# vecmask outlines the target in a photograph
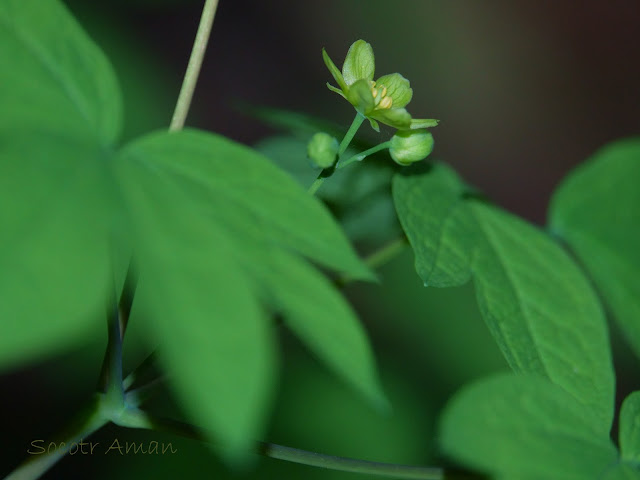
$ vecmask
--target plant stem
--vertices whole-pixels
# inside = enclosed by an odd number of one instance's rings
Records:
[[[364,259],[364,263],[372,269],[377,268],[385,264],[394,258],[403,251],[408,244],[406,237],[402,236],[391,241],[378,249]],[[347,275],[343,275],[336,280],[337,287],[342,287],[355,279]]]
[[[59,448],[53,449],[41,454],[33,454],[25,461],[9,474],[4,480],[34,480],[40,477],[52,467],[68,453],[74,443],[78,444],[108,423],[110,422],[102,413],[100,407],[100,399],[95,399],[95,401],[84,410],[77,418],[74,423],[69,429],[69,433],[58,436],[64,441],[65,445],[63,448],[61,442],[56,442]]]
[[[206,0],[201,17],[198,29],[187,68],[169,129],[171,131],[177,131],[183,128],[190,106],[200,71],[218,4],[218,0]]]
[[[357,113],[350,127],[341,142],[337,154],[338,158],[337,162],[340,162],[341,157],[344,153],[353,139],[355,135],[365,119],[364,115]],[[322,170],[313,184],[309,187],[308,192],[312,195],[314,195],[320,187],[326,178],[332,175],[335,170],[335,166],[330,167]]]
[[[412,466],[374,462],[322,454],[265,442],[257,442],[255,449],[255,453],[268,457],[285,461],[334,470],[352,472],[401,479],[436,480],[445,480],[445,471],[439,468]],[[183,437],[206,442],[202,434],[192,425],[177,421],[153,416],[148,414],[144,414],[144,420],[137,424],[147,423],[146,428],[178,435]]]
[[[377,268],[385,264],[402,252],[408,244],[406,237],[402,236],[391,241],[365,258],[364,263],[368,266],[373,269]]]
[[[260,443],[258,453],[268,457],[306,465],[334,470],[401,479],[442,480],[446,477],[442,468],[413,466],[376,462],[322,454],[269,443]]]
[[[100,389],[105,395],[109,404],[116,408],[124,405],[124,395],[122,357],[123,323],[122,324],[119,308],[115,307],[108,314],[108,342],[103,362],[100,378]]]
[[[368,156],[390,147],[392,141],[387,141],[373,147],[360,153],[353,156],[346,160],[340,162],[336,167],[336,169],[341,169],[347,166],[352,163],[361,161]]]

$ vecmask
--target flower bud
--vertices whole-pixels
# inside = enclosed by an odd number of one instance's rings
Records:
[[[424,159],[432,152],[434,144],[432,134],[426,130],[422,129],[418,130],[398,130],[391,140],[391,145],[389,149],[390,154],[394,161],[401,165],[406,166]]]
[[[327,168],[332,166],[335,162],[339,146],[337,139],[323,132],[319,132],[312,137],[307,146],[307,155],[313,162],[313,163],[322,168]]]

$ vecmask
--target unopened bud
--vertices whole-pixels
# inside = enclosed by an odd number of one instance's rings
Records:
[[[335,162],[339,146],[337,139],[323,132],[319,132],[312,137],[307,146],[307,155],[313,162],[313,163],[322,168],[327,168],[332,166]]]
[[[392,137],[389,151],[391,156],[396,163],[405,166],[423,160],[433,151],[434,141],[431,133],[423,129],[419,130],[400,130]]]

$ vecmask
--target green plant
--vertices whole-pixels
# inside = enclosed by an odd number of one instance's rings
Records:
[[[513,372],[479,380],[455,394],[442,414],[438,438],[445,455],[469,470],[501,478],[598,479],[639,478],[638,392],[627,397],[620,411],[619,446],[609,438],[614,412],[614,374],[604,308],[605,304],[633,347],[640,355],[640,293],[635,278],[640,270],[638,246],[640,139],[628,139],[605,147],[566,179],[553,196],[547,229],[540,229],[494,206],[471,188],[446,164],[420,162],[432,152],[434,120],[414,120],[404,108],[413,96],[407,80],[397,73],[374,80],[373,49],[361,39],[352,45],[341,73],[323,51],[324,60],[340,89],[329,87],[354,105],[356,118],[339,143],[330,126],[318,128],[315,120],[272,109],[256,113],[273,122],[290,122],[315,134],[307,152],[322,170],[307,191],[259,152],[216,134],[183,128],[218,2],[207,0],[187,73],[169,131],[154,132],[119,146],[122,110],[118,85],[107,59],[57,0],[0,0],[0,56],[11,67],[0,70],[0,176],[1,208],[0,363],[6,369],[71,344],[94,322],[108,321],[108,340],[99,391],[78,418],[78,427],[63,439],[67,447],[32,457],[9,474],[10,479],[39,477],[69,450],[70,446],[111,422],[122,427],[166,431],[207,441],[230,466],[244,465],[255,452],[308,465],[401,478],[455,478],[463,475],[446,469],[375,463],[328,456],[254,440],[263,436],[277,370],[274,320],[277,316],[326,365],[382,412],[389,408],[365,331],[339,289],[350,281],[376,281],[373,271],[410,245],[418,275],[427,287],[455,287],[472,281],[482,316]],[[365,193],[374,197],[380,186],[391,184],[395,209],[403,232],[363,261],[357,256],[346,233],[315,194],[334,173],[338,190],[343,179],[371,175],[360,162],[370,156],[384,162]],[[158,379],[137,385],[157,359],[195,426],[154,416],[142,406]],[[122,361],[123,338],[130,322],[138,322],[160,344],[158,352],[125,378]],[[354,137],[366,117],[377,131],[381,122],[397,130],[389,140],[373,146]],[[331,282],[319,267],[335,273]]]

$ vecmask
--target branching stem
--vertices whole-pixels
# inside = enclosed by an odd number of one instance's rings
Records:
[[[338,159],[337,162],[339,163],[342,156],[348,147],[360,127],[366,118],[361,113],[357,113],[349,129],[340,143],[337,155]],[[314,195],[323,183],[325,179],[332,175],[336,167],[332,166],[333,167],[326,168],[322,170],[313,184],[309,187],[308,192],[312,195]]]

